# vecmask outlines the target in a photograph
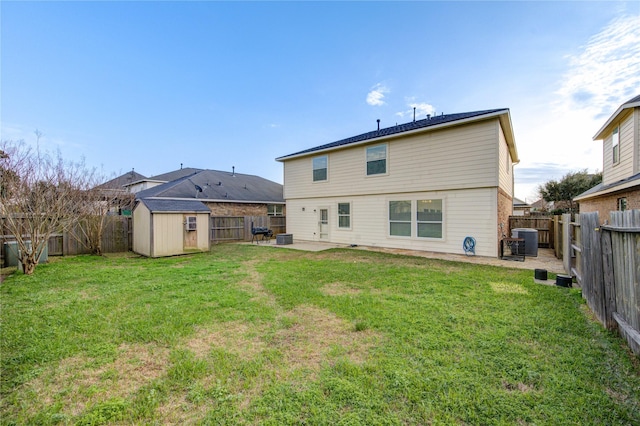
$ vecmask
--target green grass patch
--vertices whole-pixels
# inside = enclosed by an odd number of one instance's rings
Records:
[[[591,320],[578,290],[533,284],[533,272],[354,250],[334,250],[316,253],[242,245],[219,245],[210,253],[160,259],[126,256],[53,258],[50,264],[39,266],[34,275],[12,274],[0,286],[1,353],[0,424],[161,424],[165,423],[246,424],[550,424],[640,424],[640,364],[619,338]]]

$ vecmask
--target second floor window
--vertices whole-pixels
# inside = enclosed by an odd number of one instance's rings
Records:
[[[366,150],[367,175],[386,174],[387,172],[387,166],[386,162],[387,158],[387,149],[386,145],[377,145],[379,146],[367,147]]]
[[[328,175],[328,156],[317,157],[313,158],[313,182],[323,181],[327,181]]]
[[[613,130],[612,141],[612,159],[614,165],[620,161],[619,135],[619,127],[617,127]]]

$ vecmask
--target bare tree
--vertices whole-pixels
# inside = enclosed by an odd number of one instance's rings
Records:
[[[123,189],[106,187],[104,183],[107,179],[105,175],[100,173],[94,173],[88,184],[89,188],[82,192],[76,205],[75,222],[69,224],[68,231],[75,239],[96,255],[102,255],[102,240],[109,216],[120,214],[122,210],[131,210],[134,200],[134,195]]]
[[[1,141],[0,148],[5,155],[0,160],[0,212],[3,216],[5,227],[15,237],[20,254],[20,260],[24,274],[32,274],[40,257],[53,233],[61,231],[76,219],[79,202],[93,174],[85,168],[84,163],[76,163],[64,161],[59,153],[52,155],[48,153],[42,153],[39,147],[40,132],[36,131],[37,147],[35,151],[23,142]]]

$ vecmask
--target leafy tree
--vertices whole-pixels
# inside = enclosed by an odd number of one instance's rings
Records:
[[[573,212],[577,210],[574,200],[575,197],[602,182],[602,172],[591,174],[585,169],[577,172],[570,172],[563,176],[559,181],[553,180],[547,182],[539,187],[539,194],[546,202],[567,203],[569,211]]]

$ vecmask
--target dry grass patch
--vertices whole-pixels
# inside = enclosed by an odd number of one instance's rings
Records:
[[[291,327],[278,331],[275,339],[284,354],[285,362],[289,370],[306,369],[315,372],[319,371],[323,362],[329,361],[332,352],[344,357],[357,364],[362,364],[367,358],[369,349],[379,340],[379,336],[371,330],[356,332],[352,324],[339,318],[332,313],[314,306],[300,306],[291,311],[286,315],[294,321]]]
[[[521,382],[514,384],[504,381],[502,383],[504,389],[510,392],[514,392],[518,391],[523,393],[527,393],[532,392],[536,390],[535,387],[526,384]]]
[[[516,294],[524,294],[525,296],[529,292],[519,284],[504,282],[489,282],[490,285],[493,291],[497,293]]]
[[[217,323],[210,327],[201,329],[197,331],[195,336],[186,342],[186,347],[193,352],[199,357],[204,357],[213,348],[221,348],[245,360],[251,359],[265,348],[265,344],[259,336],[260,332],[253,329],[246,323],[238,321]]]
[[[59,364],[48,369],[35,379],[25,384],[19,391],[29,396],[32,404],[29,411],[34,414],[56,403],[61,403],[65,414],[76,416],[83,412],[85,408],[95,403],[115,398],[125,398],[149,382],[163,374],[167,370],[169,350],[149,345],[130,344],[122,344],[118,349],[119,353],[114,361],[91,369],[93,359],[80,356],[73,357],[62,360]]]
[[[320,289],[325,294],[331,296],[356,295],[361,293],[362,291],[361,289],[350,287],[344,284],[339,282],[327,284]]]
[[[262,262],[256,259],[243,262],[243,266],[242,270],[248,274],[247,278],[238,283],[241,288],[253,295],[253,299],[258,299],[272,307],[278,305],[273,295],[266,291],[262,283],[261,274],[256,269],[256,265]]]

